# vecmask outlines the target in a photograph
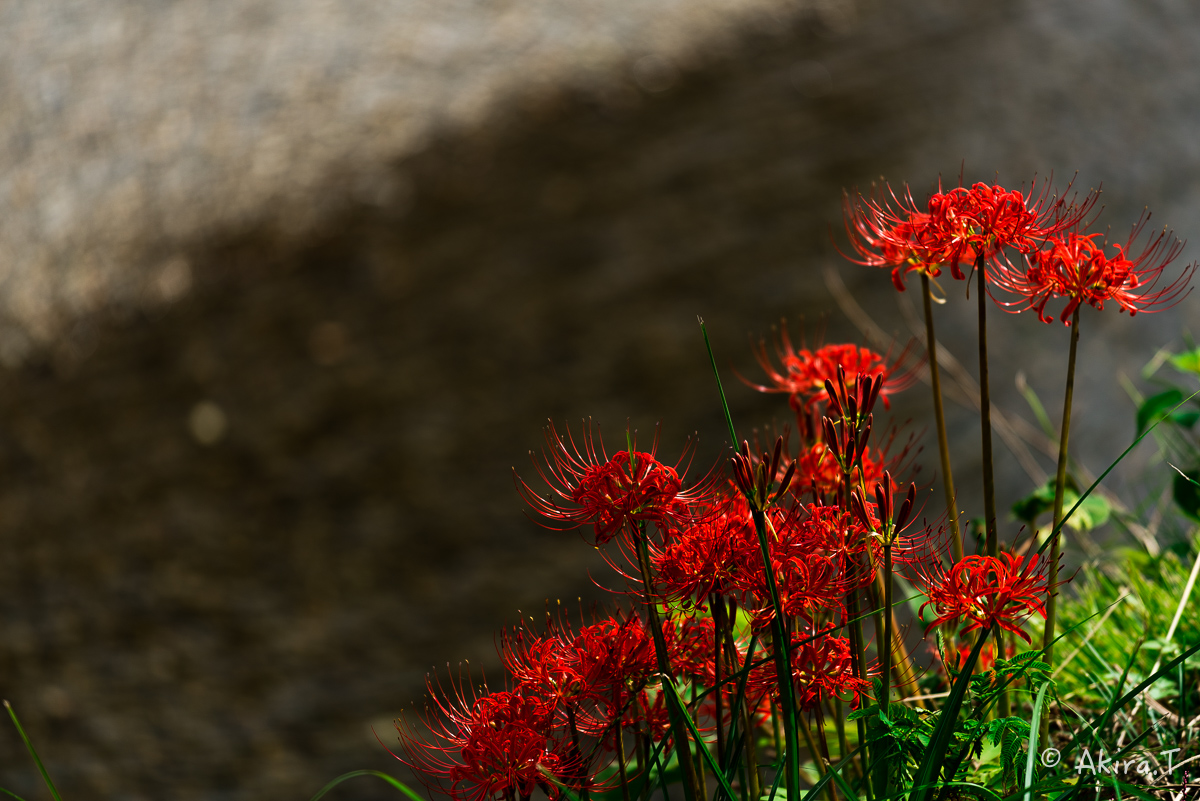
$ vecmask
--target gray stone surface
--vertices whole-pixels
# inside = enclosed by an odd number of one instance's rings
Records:
[[[748,343],[782,316],[835,340],[856,335],[826,292],[821,266],[839,261],[829,234],[840,226],[840,190],[884,175],[926,191],[939,173],[1020,183],[1036,171],[1105,186],[1107,220],[1122,230],[1143,207],[1195,238],[1200,14],[1187,3],[971,3],[916,0],[820,12],[782,5],[612,3],[568,20],[561,4],[13,4],[3,8],[4,142],[2,263],[7,367],[0,388],[0,693],[13,701],[69,798],[307,798],[339,771],[370,767],[401,773],[371,732],[390,745],[390,718],[419,699],[425,671],[450,659],[494,664],[493,630],[548,597],[606,599],[601,563],[576,535],[545,532],[523,517],[509,469],[539,444],[541,422],[594,416],[616,440],[627,419],[644,434],[660,419],[666,455],[699,430],[701,463],[717,460],[725,438],[694,316],[705,316],[723,369],[755,375]],[[1075,441],[1084,465],[1100,470],[1133,436],[1132,411],[1116,382],[1197,321],[1195,298],[1168,312],[1131,319],[1109,311],[1085,314]],[[993,315],[998,401],[1019,411],[1013,376],[1022,369],[1053,412],[1061,390],[1067,332],[1029,318]],[[840,271],[857,300],[887,333],[908,334],[886,275],[844,265]],[[969,412],[951,410],[964,507],[978,514],[976,430]],[[972,307],[956,292],[940,317],[948,349],[973,371]],[[735,416],[744,430],[787,417],[778,399],[755,395],[726,374]],[[36,777],[15,737],[0,732],[0,786],[36,798]],[[1016,459],[999,449],[1003,505],[1031,486]],[[924,395],[918,387],[896,403],[896,418],[925,427]],[[363,778],[341,791],[345,798],[395,798]],[[1132,472],[1113,486],[1132,499],[1148,480]]]
[[[189,283],[179,250],[191,241],[232,228],[270,226],[286,236],[305,231],[352,197],[386,203],[405,188],[379,175],[380,166],[419,150],[439,131],[482,125],[501,101],[567,84],[598,84],[629,63],[644,84],[668,86],[680,63],[696,61],[699,50],[731,45],[734,31],[794,11],[796,0],[536,2],[477,0],[374,2],[196,0],[162,3],[49,0],[7,4],[0,12],[0,183],[0,321],[0,357],[13,364],[33,343],[55,339],[65,321],[109,303],[140,305],[178,297]]]

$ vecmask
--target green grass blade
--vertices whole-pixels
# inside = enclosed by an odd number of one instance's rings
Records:
[[[700,749],[703,757],[709,768],[714,774],[730,800],[736,797],[728,780],[702,738],[699,731],[690,715],[685,710],[683,717],[684,721]],[[683,702],[672,683],[664,681],[662,685],[675,697],[676,701],[682,708]]]
[[[1095,726],[1096,732],[1102,732],[1105,727],[1117,710],[1121,708],[1139,695],[1161,677],[1168,673],[1195,653],[1200,652],[1200,643],[1197,643],[1156,671],[1127,693],[1111,703],[1101,719],[1101,725]]]
[[[372,776],[383,780],[401,792],[412,801],[427,801],[406,785],[393,777],[380,771],[368,769],[363,769],[350,772],[336,778],[324,786],[317,794],[312,797],[311,801],[317,801],[337,786],[347,780],[361,776]]]
[[[24,801],[26,800],[8,790],[4,788],[0,788],[0,792],[12,798],[17,799],[17,801]]]
[[[312,796],[311,801],[316,801],[343,782],[348,779],[363,776],[372,776],[382,779],[408,797],[409,801],[425,801],[424,797],[417,794],[406,784],[382,771],[374,770],[355,770],[348,773],[343,773],[318,791],[317,795]]]
[[[829,770],[814,784],[804,796],[802,801],[814,801],[829,782],[833,780],[835,774],[839,774],[859,753],[862,749],[861,744],[839,761],[836,765],[830,766]],[[776,775],[774,792],[778,785],[780,773]]]
[[[844,798],[848,801],[858,801],[858,797],[850,786],[841,775],[840,770],[835,770],[831,767],[827,773],[842,791]],[[878,797],[876,801],[884,801]],[[821,758],[815,754],[814,757]]]
[[[1018,373],[1017,379],[1018,383],[1018,388],[1029,406],[1045,435],[1052,440],[1057,437],[1057,432],[1037,394],[1033,388],[1026,383],[1023,373]]]
[[[918,774],[912,786],[914,801],[929,801],[937,784],[938,777],[945,760],[963,701],[970,683],[970,679],[983,648],[992,632],[994,626],[987,626],[981,629],[974,646],[953,685],[949,696],[939,715],[938,722]]]
[[[737,437],[731,414],[719,375],[718,368],[708,335],[702,318],[698,318],[704,340],[716,381],[726,422],[731,439],[731,447],[736,449],[738,445]]]
[[[20,723],[14,709],[8,701],[4,699],[3,704],[7,710],[15,726],[34,761],[43,779],[55,801],[63,801],[51,779],[33,745]]]
[[[1166,416],[1159,417],[1140,434],[1134,440],[1096,479],[1079,497],[1075,503],[1035,553],[1040,554],[1054,541],[1056,536],[1072,515],[1117,465],[1147,436],[1151,434],[1163,420],[1167,419],[1183,405],[1200,395],[1199,389],[1174,406]]]
[[[1027,760],[1025,778],[1025,785],[1026,789],[1024,801],[1032,801],[1032,788],[1037,749],[1040,743],[1036,742],[1038,733],[1040,729],[1040,719],[1046,692],[1051,683],[1046,681],[1038,691],[1033,708],[1027,750]]]
[[[970,788],[967,793],[962,793],[960,797],[972,797],[989,801],[1005,801],[992,790],[984,786],[970,782],[949,782],[945,783],[944,787],[949,788],[959,787],[966,788]]]
[[[730,712],[732,723],[730,730],[730,743],[737,742],[737,745],[729,750],[723,772],[728,776],[736,773],[744,746],[745,733],[739,730],[743,716],[742,707],[746,697],[746,687],[750,673],[753,667],[752,661],[758,644],[758,639],[756,635],[752,635],[748,646],[743,668],[737,676],[737,691],[734,697]],[[750,765],[748,770],[754,770],[758,766]]]

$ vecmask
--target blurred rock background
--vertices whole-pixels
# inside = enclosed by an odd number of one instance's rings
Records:
[[[665,455],[699,430],[701,464],[717,460],[725,439],[696,319],[705,316],[742,427],[787,421],[786,406],[737,385],[732,370],[756,376],[749,345],[780,319],[831,340],[859,336],[831,298],[821,271],[833,264],[866,314],[901,343],[911,335],[886,275],[845,264],[836,253],[842,190],[884,176],[924,196],[939,176],[1020,184],[1037,174],[1104,188],[1105,220],[1120,234],[1146,205],[1184,237],[1196,237],[1200,159],[1200,10],[1187,2],[766,0],[340,2],[252,0],[95,3],[49,0],[0,8],[0,564],[0,694],[14,702],[65,796],[123,799],[307,798],[339,772],[368,767],[404,774],[375,738],[392,745],[391,718],[420,698],[426,671],[449,660],[494,661],[493,631],[550,598],[604,599],[602,564],[576,535],[543,531],[525,517],[510,474],[540,442],[542,421],[594,418],[617,440],[627,419],[645,435],[661,419]],[[1085,314],[1074,442],[1084,465],[1101,470],[1133,436],[1132,407],[1118,383],[1197,321],[1195,299],[1156,315]],[[1063,328],[994,313],[999,404],[1028,418],[1013,382],[1021,370],[1057,419],[1068,334]],[[978,515],[977,432],[966,408],[951,413],[963,506]],[[36,776],[13,732],[0,730],[0,786],[37,798]],[[973,371],[973,306],[955,295],[940,316],[949,350]],[[1027,469],[999,445],[1004,506],[1033,486]],[[1110,485],[1132,503],[1148,491],[1135,463]],[[896,405],[897,419],[926,427],[923,388]],[[338,791],[340,798],[392,798],[395,794],[362,778]],[[1025,467],[1052,467],[1035,449]]]

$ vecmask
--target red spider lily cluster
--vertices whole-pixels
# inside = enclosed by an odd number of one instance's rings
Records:
[[[1188,292],[1195,265],[1188,265],[1175,280],[1163,282],[1163,270],[1181,254],[1182,243],[1165,230],[1150,238],[1140,249],[1135,245],[1145,228],[1149,215],[1142,215],[1124,244],[1112,244],[1109,252],[1101,234],[1085,232],[1095,220],[1094,210],[1099,194],[1091,191],[1084,199],[1051,196],[1048,181],[1028,193],[983,183],[933,193],[922,210],[907,188],[899,195],[887,187],[869,197],[846,195],[845,222],[858,264],[890,268],[897,290],[905,290],[905,277],[914,271],[936,279],[946,266],[956,280],[964,280],[963,263],[986,271],[989,291],[1000,291],[999,303],[1011,312],[1034,308],[1044,322],[1052,321],[1045,308],[1052,299],[1066,301],[1058,318],[1067,324],[1082,303],[1101,309],[1108,300],[1130,314],[1157,310],[1177,303]]]
[[[705,787],[703,751],[714,751],[717,765],[732,751],[747,755],[741,780],[750,799],[762,795],[756,749],[773,747],[789,793],[798,792],[798,730],[804,730],[809,751],[830,765],[825,720],[836,719],[840,754],[848,754],[846,710],[877,704],[884,718],[894,690],[918,703],[917,670],[894,628],[893,569],[917,587],[950,648],[944,657],[969,670],[1005,654],[1003,632],[1031,641],[1024,625],[1032,615],[1043,616],[1052,633],[1058,555],[1004,553],[989,540],[987,554],[963,555],[955,516],[931,524],[922,517],[923,496],[906,477],[916,450],[890,426],[875,426],[875,411],[917,380],[909,347],[895,359],[852,344],[795,347],[783,327],[770,354],[764,342],[754,353],[766,377],[754,389],[786,395],[796,424],[759,452],[744,441],[728,461],[690,482],[691,446],[672,465],[659,460],[657,431],[649,450],[639,450],[632,431],[611,455],[590,423],[577,435],[548,426],[542,458],[533,460],[543,488],[517,477],[517,488],[541,523],[551,529],[584,529],[618,575],[624,596],[615,612],[578,626],[548,613],[544,628],[514,627],[499,636],[505,689],[473,691],[460,682],[433,686],[426,722],[399,724],[405,761],[431,785],[465,801],[525,801],[537,790],[554,799],[628,786],[674,757],[689,801],[699,801]],[[1147,219],[1140,220],[1124,244],[1110,246],[1088,231],[1097,194],[1069,200],[1051,195],[1047,183],[1029,193],[981,183],[934,193],[920,208],[907,190],[846,200],[846,225],[858,263],[889,268],[898,290],[912,271],[921,274],[929,313],[928,283],[946,268],[961,281],[967,264],[1009,310],[1033,309],[1045,322],[1050,301],[1064,300],[1059,319],[1077,323],[1080,306],[1113,303],[1130,314],[1162,308],[1185,295],[1194,266],[1166,284],[1162,273],[1182,246],[1166,232],[1137,247]],[[857,780],[888,798],[888,768],[875,769],[864,756]],[[953,496],[938,397],[939,433],[947,499]],[[864,713],[858,713],[858,743],[865,743]]]
[[[802,440],[793,448],[780,435],[770,451],[754,456],[747,444],[730,460],[727,478],[715,468],[689,484],[687,454],[673,465],[659,461],[657,440],[643,452],[630,434],[625,448],[609,454],[598,431],[587,425],[578,435],[549,428],[537,472],[548,488],[540,491],[518,478],[518,490],[548,528],[586,528],[625,582],[627,600],[612,616],[575,629],[565,618],[548,616],[543,631],[517,626],[499,637],[506,689],[479,694],[433,687],[427,723],[400,725],[405,761],[429,782],[459,799],[526,799],[536,788],[553,798],[611,788],[648,769],[660,744],[670,747],[690,737],[672,726],[666,681],[684,698],[701,734],[725,747],[739,724],[756,738],[770,731],[786,698],[798,713],[822,721],[838,703],[853,709],[868,701],[878,665],[855,618],[879,604],[880,565],[885,544],[899,564],[910,564],[921,575],[956,577],[929,589],[941,623],[969,630],[993,619],[1002,626],[1018,625],[1016,608],[1036,612],[1045,582],[989,606],[969,607],[991,575],[975,571],[975,581],[958,581],[959,567],[949,566],[940,529],[912,526],[916,488],[912,484],[896,518],[891,471],[907,460],[909,445],[889,456],[890,437],[873,436],[875,405],[913,382],[912,372],[863,347],[834,345],[794,350],[784,332],[781,343],[784,372],[764,362],[770,384],[759,389],[788,393]],[[895,663],[895,684],[916,691],[911,666]],[[779,640],[772,631],[787,631],[787,662],[774,660]],[[731,678],[746,669],[741,697]],[[973,594],[952,604],[954,590]],[[781,682],[783,663],[792,675]]]

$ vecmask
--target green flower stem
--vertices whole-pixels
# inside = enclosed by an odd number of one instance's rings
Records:
[[[575,713],[573,705],[568,704],[566,708],[572,744],[572,756],[577,762],[579,767],[576,769],[581,771],[578,776],[581,780],[585,778],[583,771],[585,765],[580,747],[578,730]],[[578,796],[581,801],[589,801],[589,796],[588,789],[582,780]]]
[[[1002,689],[999,694],[998,711],[999,718],[1008,718],[1011,714],[1011,699],[1008,693]],[[997,627],[994,632],[995,644],[997,659],[1002,659],[1007,657],[1007,652],[1005,644],[1004,632]]]
[[[849,752],[848,741],[846,736],[845,723],[845,713],[843,701],[835,695],[831,701],[832,715],[835,725],[839,750],[839,760],[844,760]]]
[[[856,591],[849,591],[846,596],[847,614],[851,620],[849,628],[852,668],[856,677],[866,681],[865,667],[863,653],[863,636]],[[865,778],[869,776],[868,767],[870,763],[866,746],[867,739],[865,722],[864,718],[858,718],[856,722],[858,733],[858,740],[862,748],[860,756],[861,762],[860,774]]]
[[[799,798],[799,766],[797,716],[792,683],[792,671],[790,655],[791,639],[778,592],[774,570],[769,551],[765,513],[760,509],[752,509],[752,515],[764,564],[765,576],[774,612],[772,628],[777,677],[785,738],[785,789],[787,799]]]
[[[761,784],[758,767],[754,716],[747,703],[740,703],[746,699],[744,691],[746,676],[743,675],[731,700],[731,718],[740,718],[745,754],[742,764],[746,772],[746,784],[745,789],[751,801],[757,801],[761,796]],[[738,652],[733,632],[733,622],[736,618],[736,607],[731,603],[727,617],[728,624],[725,629],[725,648],[727,656],[727,667],[731,675],[739,669],[736,662]],[[751,661],[754,651],[752,642],[747,658],[747,665]],[[776,726],[776,739],[778,743],[778,727]],[[773,713],[772,720],[776,720]]]
[[[658,668],[664,682],[673,682],[666,644],[658,611],[653,599],[651,572],[646,532],[641,527],[638,533],[638,554],[644,589],[648,620],[655,646]],[[699,788],[696,770],[689,745],[690,741],[683,717],[686,713],[673,694],[667,693],[666,706],[676,744],[676,750],[682,774],[686,801],[702,801],[704,795]]]
[[[864,642],[858,602],[858,592],[852,588],[845,595],[846,614],[850,621],[848,634],[851,654],[851,664],[854,675],[863,681],[867,681],[864,653]],[[866,745],[866,727],[864,719],[858,718],[856,723],[861,751],[861,774],[864,778],[865,789],[869,775],[868,766],[870,762]],[[843,466],[840,500],[843,509],[848,510],[851,487],[852,467]],[[859,463],[859,484],[862,488],[862,471]],[[850,421],[843,421],[842,425],[848,425]],[[858,563],[855,568],[862,567]]]
[[[622,797],[622,801],[631,801],[628,784],[627,767],[622,727],[620,721],[618,721],[615,734],[615,742]]]
[[[1060,436],[1060,444],[1056,477],[1051,550],[1047,577],[1048,595],[1043,639],[1044,661],[1053,667],[1053,647],[1056,624],[1056,606],[1057,594],[1053,591],[1058,581],[1058,565],[1061,552],[1061,542],[1067,466],[1069,433],[1073,400],[1074,381],[1079,333],[1079,306],[1072,313],[1067,378],[1064,399],[1064,408]],[[1048,743],[1049,714],[1040,723],[1039,742]]]
[[[964,554],[961,532],[958,517],[956,495],[952,474],[940,379],[940,370],[937,359],[937,344],[934,328],[930,282],[928,275],[923,270],[921,274],[926,330],[926,340],[936,425],[948,524],[951,532],[951,545],[955,561],[961,560]]]
[[[883,567],[884,585],[884,622],[882,642],[879,652],[881,663],[882,690],[878,699],[881,721],[886,718],[890,703],[892,639],[893,635],[892,626],[892,548],[890,543],[885,542],[883,547],[884,553]],[[885,760],[877,759],[874,778],[877,798],[885,799],[890,795],[889,780],[889,767]]]
[[[953,736],[970,681],[981,652],[990,633],[991,625],[982,629],[960,672],[952,684],[950,694],[940,710],[934,731],[926,748],[923,760],[912,783],[910,801],[933,801],[941,772],[952,744]]]
[[[892,677],[896,687],[909,696],[920,696],[920,691],[915,677],[916,672],[912,665],[911,657],[904,645],[902,638],[893,637],[890,650]],[[880,599],[886,595],[883,589],[883,572],[877,572],[875,582],[868,587],[872,603],[878,607],[882,606]],[[893,632],[901,629],[893,606],[889,605],[890,623]],[[923,700],[913,701],[918,708],[927,708]]]
[[[986,319],[985,259],[982,253],[976,258],[978,317],[979,377],[981,403],[982,464],[983,468],[986,530],[986,554],[994,557],[998,555],[997,527],[994,474],[994,463],[990,414],[990,398]]]
[[[815,765],[819,776],[823,777],[826,773],[828,768],[815,742],[806,718],[800,714],[799,726],[804,738],[807,747]],[[836,796],[834,790],[834,785],[831,783],[826,785],[827,794],[829,801],[836,801]]]
[[[709,595],[709,604],[714,623],[714,677],[716,748],[718,762],[724,765],[725,745],[725,734],[723,724],[724,695],[723,678],[723,645],[726,622],[724,599],[715,592]]]
[[[762,785],[758,762],[756,729],[752,711],[743,703],[741,710],[743,719],[742,724],[745,753],[744,762],[747,780],[747,791],[751,800],[756,801],[762,797]]]

